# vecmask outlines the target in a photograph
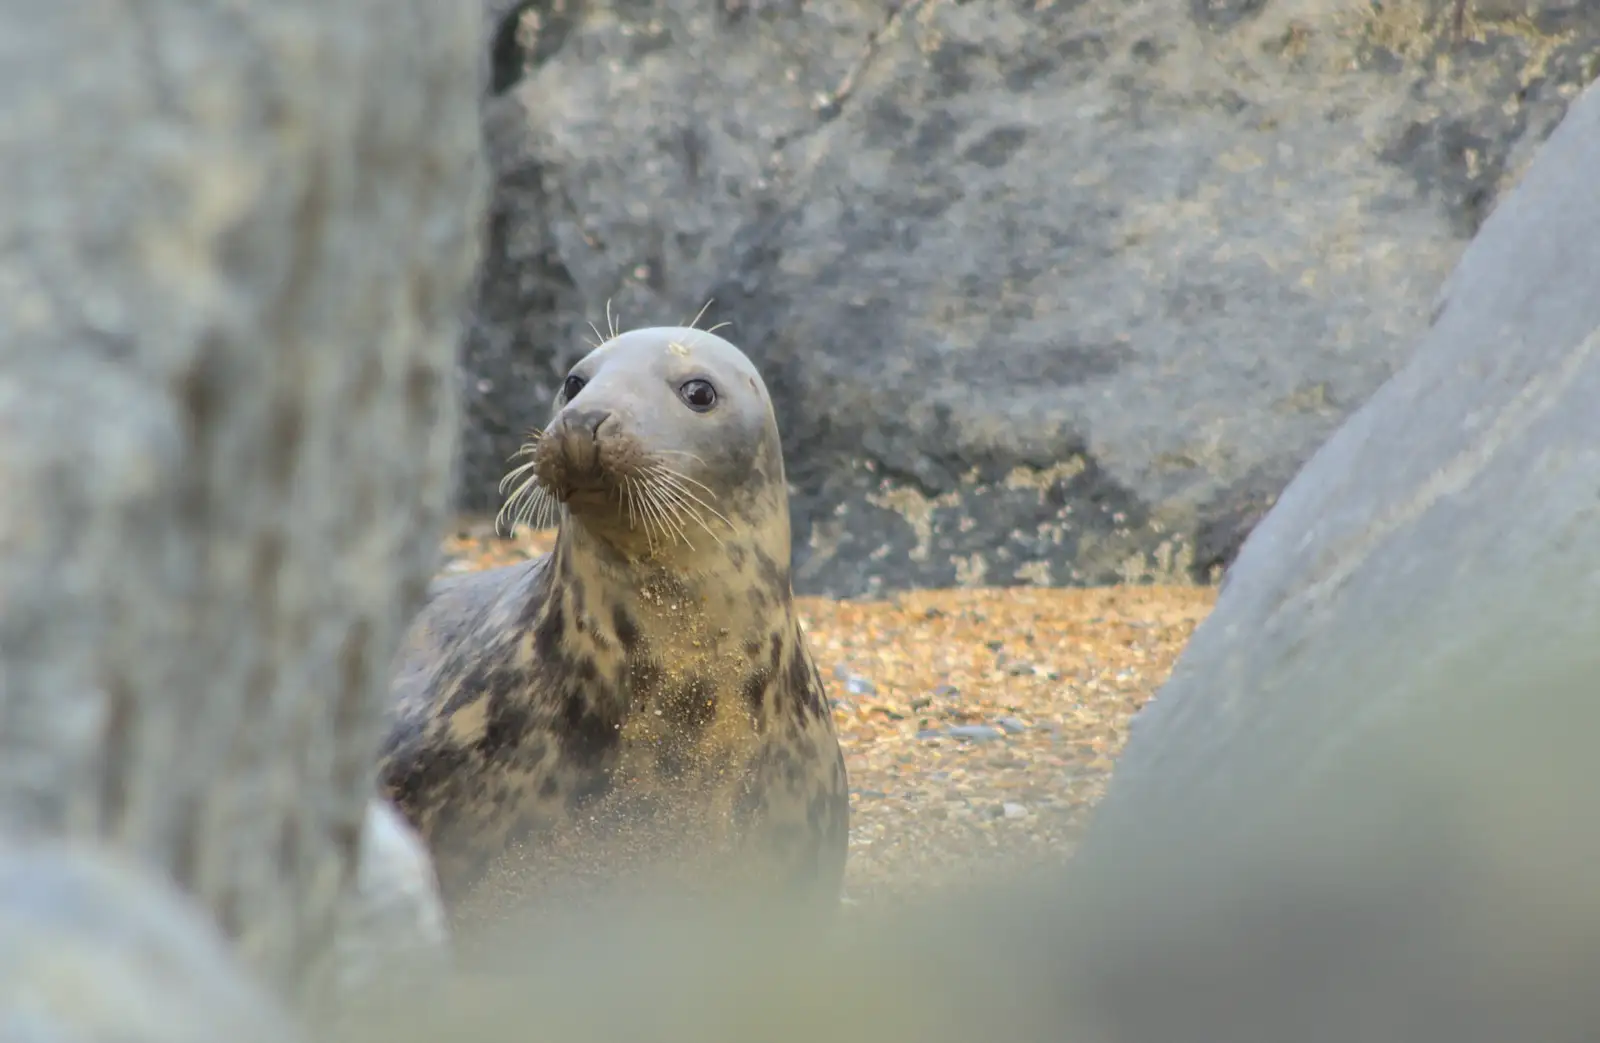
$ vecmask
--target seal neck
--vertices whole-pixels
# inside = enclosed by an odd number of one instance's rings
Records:
[[[559,529],[553,557],[557,575],[604,592],[604,603],[624,606],[643,617],[690,616],[720,632],[741,633],[755,616],[792,615],[788,526],[752,526],[742,532],[726,532],[719,543],[703,538],[691,548],[680,544],[668,551],[638,556],[619,550],[613,543],[590,532],[569,516]]]

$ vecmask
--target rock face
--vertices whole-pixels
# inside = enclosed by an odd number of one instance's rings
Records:
[[[0,218],[0,681],[0,842],[7,849],[60,838],[106,845],[193,900],[261,982],[296,1000],[326,982],[338,906],[352,883],[392,654],[435,564],[460,416],[451,378],[459,321],[468,301],[483,193],[475,13],[428,1],[294,0],[263,5],[0,1],[0,92],[8,99],[0,162],[8,199]],[[66,899],[52,911],[78,932],[126,933],[95,910]],[[60,993],[28,1001],[70,1005],[77,997]]]
[[[1221,823],[1199,810],[1228,806],[1227,793],[1256,791],[1285,764],[1302,763],[1341,731],[1349,742],[1386,717],[1444,710],[1425,706],[1426,680],[1497,632],[1540,631],[1539,648],[1567,634],[1571,653],[1600,667],[1600,647],[1591,638],[1600,622],[1600,473],[1600,201],[1592,176],[1600,163],[1600,87],[1584,94],[1515,190],[1490,218],[1445,285],[1437,320],[1408,364],[1351,417],[1307,464],[1243,546],[1212,612],[1197,630],[1157,698],[1139,715],[1099,818],[1106,823],[1183,821],[1210,835]],[[1495,672],[1534,668],[1519,655]]]
[[[1600,836],[1577,825],[1591,819],[1600,647],[1600,274],[1600,89],[1590,88],[1482,228],[1448,281],[1438,319],[1411,358],[1310,460],[1243,546],[1212,613],[1197,630],[1168,683],[1138,719],[1081,853],[1132,899],[1102,907],[1133,945],[1095,952],[1098,969],[1121,986],[1101,990],[1124,1039],[1283,1039],[1294,1035],[1284,1012],[1299,1004],[1294,1024],[1320,1026],[1311,1039],[1581,1039],[1600,1026],[1600,1001],[1587,986],[1600,965]],[[1160,927],[1170,893],[1190,906]],[[1313,965],[1316,981],[1291,981]]]
[[[904,586],[1212,579],[1296,468],[1397,366],[1427,325],[1436,288],[1479,223],[1594,70],[1600,9],[1571,3],[1471,4],[1458,42],[1447,3],[1302,0],[1220,3],[1137,0],[818,2],[496,3],[489,6],[486,118],[496,180],[484,278],[466,351],[465,506],[485,508],[523,429],[544,422],[559,381],[611,304],[626,325],[684,321],[714,297],[703,323],[730,321],[773,387],[796,493],[796,585],[801,591],[855,594]]]
[[[339,978],[340,1018],[344,1022],[365,1006],[393,1003],[398,996],[420,1002],[449,974],[454,954],[450,930],[434,867],[425,845],[392,802],[378,796],[370,802],[363,825],[362,848],[354,894],[346,899],[341,912],[344,920],[333,965]]]
[[[46,843],[0,851],[0,1001],[6,1040],[30,1043],[211,1043],[222,1038],[248,1043],[300,1043],[304,1038],[264,984],[240,975],[232,952],[215,924],[170,884],[127,856],[110,856],[99,846]]]

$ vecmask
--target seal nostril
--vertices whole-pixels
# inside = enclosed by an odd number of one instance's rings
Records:
[[[586,431],[593,437],[597,435],[598,429],[611,415],[610,411],[604,410],[594,410],[576,414],[571,419],[571,423],[575,426]]]

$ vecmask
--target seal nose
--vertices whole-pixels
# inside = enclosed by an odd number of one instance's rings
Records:
[[[587,432],[591,439],[597,438],[598,427],[612,415],[609,410],[591,410],[572,415],[570,422]]]
[[[597,477],[601,469],[598,429],[612,414],[604,409],[567,413],[563,419],[563,434],[562,445],[570,473],[575,477]]]

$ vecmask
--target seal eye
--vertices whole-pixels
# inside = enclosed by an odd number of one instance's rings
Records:
[[[566,378],[563,388],[563,397],[569,402],[578,395],[587,383],[584,379],[576,375],[570,375]]]
[[[702,379],[694,379],[684,383],[679,389],[680,397],[689,407],[697,412],[707,412],[716,404],[717,394],[711,383]]]

